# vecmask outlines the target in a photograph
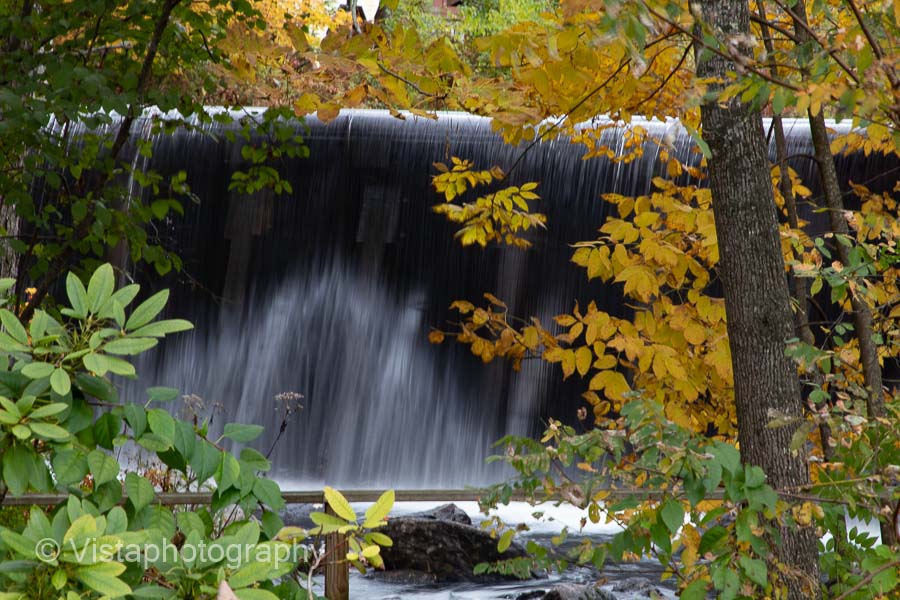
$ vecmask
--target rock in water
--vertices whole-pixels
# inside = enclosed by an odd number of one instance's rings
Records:
[[[492,539],[488,533],[478,528],[456,522],[421,518],[396,518],[389,521],[387,525],[379,530],[391,538],[393,546],[382,548],[381,552],[386,571],[420,572],[430,575],[436,582],[465,581],[478,582],[501,578],[501,576],[476,576],[473,571],[478,563],[490,563],[500,560],[527,556],[524,547],[514,543],[502,554],[497,551],[497,539]]]
[[[449,503],[426,511],[406,515],[401,518],[410,518],[436,520],[460,523],[466,525],[472,525],[472,521],[468,514],[453,503]]]
[[[289,504],[281,511],[280,516],[286,526],[294,526],[309,529],[315,526],[310,517],[311,512],[323,512],[324,508],[320,505],[310,504]]]
[[[662,597],[660,590],[655,586],[653,582],[643,577],[630,577],[617,582],[612,588],[612,592],[627,593],[639,597],[653,598],[658,597]]]
[[[543,600],[616,600],[616,596],[609,592],[595,585],[560,584],[551,589],[543,598]]]

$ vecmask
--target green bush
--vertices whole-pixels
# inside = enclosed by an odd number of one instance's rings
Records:
[[[172,388],[148,388],[146,403],[122,403],[108,375],[135,377],[135,369],[129,358],[155,347],[161,337],[192,328],[184,319],[156,320],[168,300],[168,291],[161,291],[129,310],[140,289],[134,284],[115,290],[113,269],[106,263],[94,272],[86,288],[73,273],[65,280],[69,305],[54,315],[38,309],[26,326],[7,308],[0,308],[0,352],[5,355],[0,373],[0,456],[3,496],[40,492],[64,492],[68,498],[48,512],[33,506],[24,520],[21,509],[6,509],[0,532],[0,600],[67,598],[213,598],[224,585],[242,600],[310,597],[311,573],[327,559],[316,537],[335,531],[348,534],[351,551],[345,559],[358,567],[380,566],[380,545],[391,544],[385,535],[369,531],[383,524],[394,500],[390,491],[368,511],[362,525],[342,495],[328,487],[324,494],[334,514],[313,513],[314,530],[284,526],[277,512],[284,504],[278,483],[264,476],[271,466],[267,457],[247,446],[236,455],[221,446],[226,439],[243,444],[256,440],[264,428],[250,424],[226,424],[220,437],[211,439],[207,421],[178,419],[162,407],[180,395]],[[157,501],[158,486],[117,459],[131,447],[159,463],[179,491],[210,491],[213,499],[209,507],[168,507]],[[8,290],[13,280],[2,280],[0,290]]]

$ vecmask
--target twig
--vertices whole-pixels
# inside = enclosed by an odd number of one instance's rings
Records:
[[[896,560],[883,565],[875,570],[870,572],[856,584],[838,596],[835,600],[844,600],[853,594],[871,583],[877,575],[892,568],[896,568],[900,567],[900,560]]]
[[[429,93],[423,90],[413,82],[399,74],[390,70],[380,62],[377,62],[378,66],[384,73],[405,83],[419,93],[428,97],[440,100],[446,99],[449,94],[449,91],[442,95]]]

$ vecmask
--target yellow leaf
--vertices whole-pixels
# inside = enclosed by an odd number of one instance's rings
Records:
[[[594,368],[600,370],[610,369],[616,366],[617,362],[617,358],[611,355],[603,354],[594,363]]]
[[[451,303],[450,308],[458,310],[462,314],[466,314],[472,311],[474,307],[472,303],[465,301],[458,300]]]
[[[523,333],[523,337],[524,345],[528,348],[532,350],[536,349],[539,341],[537,329],[533,326],[529,326],[524,329]]]
[[[684,330],[683,334],[686,340],[693,345],[700,345],[705,341],[706,337],[705,329],[699,324],[692,321]]]
[[[568,327],[574,324],[576,320],[573,316],[565,314],[554,317],[554,319],[560,326]]]
[[[562,358],[562,367],[564,375],[564,378],[566,378],[573,374],[575,370],[575,352],[572,350],[564,350]]]
[[[575,362],[577,370],[582,377],[587,373],[590,368],[593,356],[590,348],[586,346],[578,348],[575,354]]]
[[[429,334],[428,338],[430,343],[435,344],[439,344],[443,342],[445,337],[443,332],[436,330],[432,330]]]
[[[623,401],[623,394],[629,391],[630,389],[623,375],[616,371],[606,370],[598,373],[592,378],[589,384],[589,389],[594,390],[602,390],[609,399]]]
[[[318,107],[317,114],[318,119],[324,123],[327,123],[337,118],[340,112],[340,106],[336,104],[330,103]]]

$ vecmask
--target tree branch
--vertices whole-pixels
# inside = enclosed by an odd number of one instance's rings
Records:
[[[110,159],[116,159],[130,136],[131,127],[137,116],[137,107],[143,100],[150,83],[152,69],[158,50],[159,44],[169,23],[172,11],[183,0],[166,0],[155,22],[154,31],[148,44],[138,79],[136,103],[129,106],[129,110],[119,127],[117,135],[109,152]],[[36,291],[23,309],[20,318],[27,322],[48,293],[50,287],[68,265],[76,250],[76,244],[86,237],[94,221],[96,205],[92,203],[88,212],[75,229],[71,240],[58,256],[53,260],[45,274],[37,284]],[[109,181],[112,173],[108,173],[95,185],[98,190]],[[84,174],[78,181],[83,182]]]

